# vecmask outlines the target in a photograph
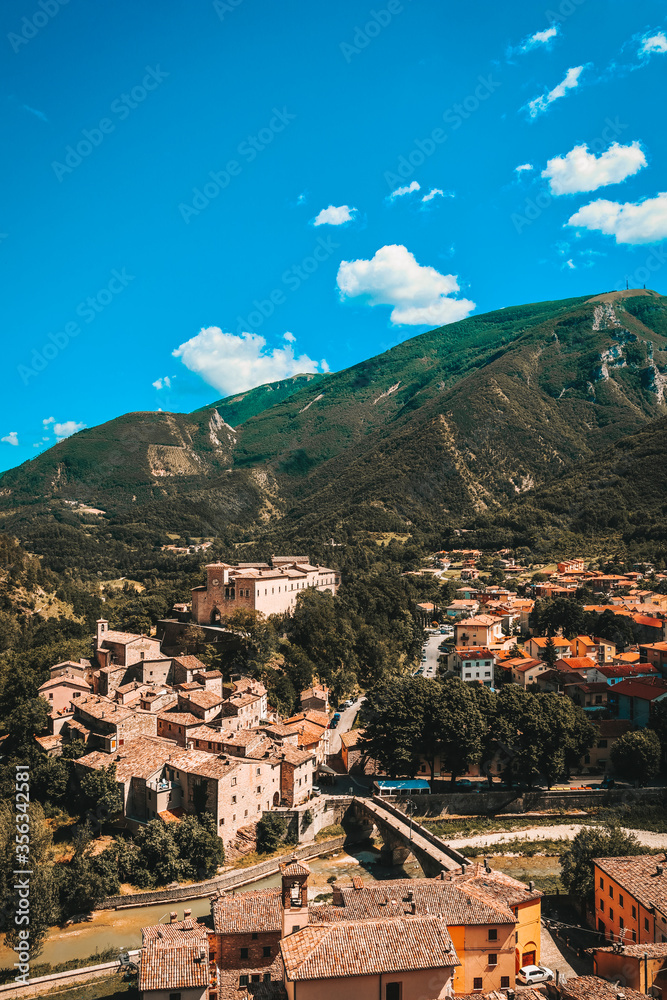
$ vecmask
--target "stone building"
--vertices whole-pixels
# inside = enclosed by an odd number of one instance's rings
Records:
[[[270,563],[255,563],[234,565],[223,563],[210,564],[206,566],[206,585],[192,589],[192,617],[196,623],[204,625],[220,625],[230,613],[240,609],[257,611],[266,615],[288,613],[294,609],[298,595],[308,587],[336,594],[339,584],[339,577],[335,570],[324,567],[311,565],[306,557],[274,557]]]

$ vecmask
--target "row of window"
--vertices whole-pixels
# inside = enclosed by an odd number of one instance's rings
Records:
[[[474,977],[473,982],[473,988],[476,992],[483,989],[483,977]],[[510,987],[510,976],[501,976],[501,989],[506,989]]]
[[[249,957],[249,951],[248,947],[242,947],[240,950],[240,960],[247,960]],[[271,946],[263,946],[263,958],[271,957],[272,951]],[[257,934],[253,934],[253,939],[257,939]]]

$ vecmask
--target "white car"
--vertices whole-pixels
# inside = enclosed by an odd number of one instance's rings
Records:
[[[554,979],[554,975],[553,971],[546,967],[533,965],[529,965],[521,968],[516,975],[517,982],[527,985],[531,985],[535,983],[540,983],[549,981]]]

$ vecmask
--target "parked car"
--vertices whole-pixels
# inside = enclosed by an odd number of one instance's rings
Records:
[[[516,975],[516,980],[525,985],[531,985],[535,983],[547,982],[554,979],[554,973],[546,967],[532,965],[528,965],[520,969]]]
[[[314,785],[312,787],[312,792],[313,796],[318,796],[322,795],[321,790],[318,786]]]

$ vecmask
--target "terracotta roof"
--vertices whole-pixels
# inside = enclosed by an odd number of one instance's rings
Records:
[[[605,720],[600,720],[596,723],[599,730],[600,738],[613,739],[617,738],[634,729],[634,724],[631,720],[613,719],[607,719]]]
[[[643,944],[623,944],[620,954],[638,958],[643,958],[645,954],[650,958],[667,957],[667,943],[647,943]],[[612,946],[600,947],[586,949],[592,954],[599,952],[619,953],[617,950],[617,945]]]
[[[296,855],[293,855],[289,862],[279,864],[281,874],[288,877],[297,876],[303,876],[307,877],[310,873],[310,869],[306,864],[299,861]]]
[[[626,1000],[647,1000],[646,995],[623,986],[621,990],[613,984],[594,976],[583,976],[570,978],[560,984],[560,995],[563,1000],[617,1000],[618,994],[622,993]]]
[[[484,894],[509,907],[513,907],[522,903],[540,898],[543,894],[540,890],[532,890],[520,881],[495,869],[487,870],[484,864],[478,863],[472,863],[467,866],[460,876],[456,877],[455,884],[461,887],[470,885],[476,888]]]
[[[78,759],[76,764],[94,770],[116,765],[116,780],[123,783],[134,777],[147,779],[167,761],[183,751],[174,742],[158,737],[140,736],[126,743],[114,753],[107,753],[100,751],[93,751]]]
[[[161,923],[147,926],[142,928],[142,944],[145,945],[154,940],[172,940],[176,942],[208,939],[208,930],[205,925],[190,917],[184,920],[166,924]]]
[[[146,639],[152,642],[157,642],[158,640],[142,634],[135,634],[112,630],[106,630],[101,637],[101,643],[103,646],[105,642],[112,642],[110,643],[125,645],[140,639]]]
[[[301,749],[291,745],[286,745],[276,748],[275,754],[277,758],[295,766],[299,766],[310,761],[315,761],[313,753],[307,750]]]
[[[201,719],[188,712],[164,712],[156,714],[159,721],[174,723],[183,726],[197,726],[201,725]]]
[[[120,705],[103,696],[94,696],[78,700],[74,703],[76,712],[80,712],[98,720],[110,723],[118,723],[137,715],[145,715],[133,707]]]
[[[444,879],[407,879],[389,880],[376,883],[362,883],[357,886],[337,883],[336,890],[342,900],[339,905],[311,906],[311,919],[316,922],[405,916],[415,902],[417,914],[434,914],[450,926],[489,924],[495,925],[515,923],[515,917],[506,901],[498,896],[496,887],[489,891],[478,883],[478,879],[462,880],[460,874],[452,873]],[[492,872],[488,880],[492,884],[497,873]]]
[[[246,891],[235,894],[224,894],[211,900],[211,910],[216,934],[229,934],[269,932],[282,932],[282,910],[281,891],[279,887]]]
[[[177,663],[187,670],[191,670],[206,671],[206,665],[194,655],[182,655],[173,658],[173,662]]]
[[[538,666],[543,666],[545,662],[538,659],[531,658],[512,661],[505,661],[504,666],[512,665],[511,666],[513,670],[519,673],[523,673]]]
[[[189,691],[183,695],[183,700],[186,700],[199,707],[205,709],[213,708],[222,703],[222,698],[212,691],[208,690],[199,689]]]
[[[341,741],[342,745],[349,749],[352,747],[357,746],[361,741],[365,731],[361,729],[356,729],[341,734]]]
[[[158,990],[173,991],[183,989],[204,988],[208,986],[210,980],[208,943],[201,940],[191,940],[183,935],[179,939],[153,940],[142,948],[139,981],[139,991]]]
[[[557,669],[560,663],[564,666],[559,669],[582,670],[588,670],[596,667],[597,665],[594,660],[586,656],[580,657],[573,657],[575,656],[559,658],[556,662]]]
[[[413,916],[379,921],[349,921],[333,924],[309,925],[281,940],[280,945],[287,979],[292,981],[326,979],[458,966],[460,964],[447,929],[439,918],[434,916]]]
[[[623,695],[648,701],[652,701],[666,694],[667,694],[667,682],[661,676],[653,677],[626,679],[613,686],[613,692],[617,695]]]
[[[321,727],[309,722],[303,721],[292,724],[290,727],[292,731],[298,734],[298,746],[308,746],[319,742],[322,738],[325,731]]]
[[[35,736],[36,742],[46,751],[56,748],[62,744],[62,734],[54,735],[49,735],[51,734],[43,736]]]
[[[648,908],[655,906],[661,909],[663,913],[667,911],[667,869],[659,856],[651,855],[594,859],[594,864],[603,872],[619,884],[642,905]],[[663,870],[658,872],[659,865]]]

